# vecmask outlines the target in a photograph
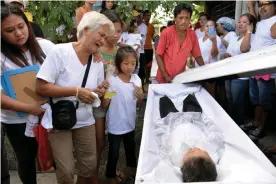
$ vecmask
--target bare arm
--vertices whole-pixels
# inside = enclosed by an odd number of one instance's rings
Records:
[[[77,27],[81,20],[83,16],[83,15],[79,8],[76,10],[76,27]]]
[[[158,67],[158,68],[160,71],[163,78],[163,80],[164,78],[166,82],[171,82],[171,80],[165,69],[163,57],[157,54],[156,55],[156,59]]]
[[[77,92],[77,88],[75,87],[63,87],[57,86],[53,84],[47,82],[41,79],[37,79],[36,82],[36,93],[37,93],[42,96],[60,97],[64,97],[75,96]]]
[[[156,59],[158,66],[158,67],[160,70],[162,75],[167,73],[166,72],[165,70],[163,57],[157,54],[156,55]]]
[[[273,39],[276,39],[276,23],[274,23],[271,28],[270,31],[271,29],[271,35]]]
[[[250,15],[251,13],[256,19],[257,17],[254,6],[255,6],[255,1],[253,0],[249,0],[248,3],[248,7]]]
[[[227,48],[229,44],[227,41],[222,38],[221,40],[225,47]]]
[[[17,112],[23,112],[34,115],[40,115],[44,110],[39,106],[39,102],[37,105],[27,104],[14,99],[9,97],[1,92],[1,109],[14,111]]]
[[[111,99],[107,99],[103,98],[102,103],[102,107],[105,109],[107,109],[109,106]]]
[[[204,62],[203,58],[201,57],[203,56],[198,56],[200,57],[195,58],[196,61],[199,66],[201,66],[205,65]]]
[[[217,47],[217,43],[216,36],[210,40],[212,41],[211,56],[213,57],[217,56],[218,52],[219,52]]]
[[[249,52],[251,47],[251,38],[252,40],[251,36],[252,38],[253,25],[251,24],[252,25],[248,25],[247,28],[247,32],[243,39],[243,40],[240,47],[240,51],[243,53]]]
[[[251,33],[246,33],[246,35],[245,35],[240,47],[240,51],[243,53],[249,52],[251,47]]]

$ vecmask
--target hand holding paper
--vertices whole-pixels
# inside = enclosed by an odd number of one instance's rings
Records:
[[[83,103],[88,104],[92,104],[94,102],[95,98],[89,89],[85,88],[80,88],[79,87],[77,96]]]
[[[110,81],[106,80],[102,82],[98,87],[99,88],[103,88],[108,89],[110,87],[109,82]]]

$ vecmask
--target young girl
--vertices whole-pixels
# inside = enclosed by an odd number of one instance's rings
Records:
[[[118,71],[119,72],[117,76],[111,76],[109,81],[111,89],[117,93],[110,99],[104,99],[102,104],[104,108],[108,108],[106,120],[108,128],[108,137],[109,147],[108,160],[106,168],[106,177],[109,179],[109,183],[116,183],[116,171],[117,163],[119,156],[120,145],[121,139],[123,140],[125,151],[127,163],[127,167],[131,170],[135,170],[136,166],[137,166],[135,152],[135,141],[134,137],[135,135],[134,131],[135,127],[136,111],[136,106],[137,102],[141,103],[143,99],[143,91],[141,87],[141,80],[137,75],[133,73],[135,69],[137,61],[137,55],[134,49],[129,46],[119,48],[115,60],[115,65]]]
[[[214,62],[218,61],[219,48],[221,47],[221,41],[219,37],[217,35],[214,29],[215,25],[214,21],[210,20],[209,19],[205,25],[205,35],[202,37],[198,39],[199,44],[203,59],[205,64],[213,63]],[[208,80],[210,81],[206,82],[206,87],[209,93],[214,97],[215,97],[215,81],[213,80]],[[200,66],[195,62],[195,66],[198,67]],[[210,30],[213,29],[212,31]]]

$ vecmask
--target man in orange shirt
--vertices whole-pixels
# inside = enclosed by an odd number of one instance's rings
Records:
[[[158,45],[156,54],[156,58],[158,66],[158,69],[156,78],[157,82],[162,83],[171,83],[173,78],[177,75],[185,71],[186,67],[187,59],[192,55],[200,66],[205,64],[202,57],[197,37],[194,31],[189,27],[192,13],[192,9],[190,5],[186,4],[180,4],[175,7],[174,12],[175,24],[167,28],[162,32]]]
[[[151,17],[151,13],[147,10],[145,10],[144,13],[144,23],[146,24],[147,28],[147,34],[144,47],[145,51],[145,55],[146,69],[146,78],[147,82],[149,80],[150,72],[150,63],[152,62],[153,56],[153,44],[152,46],[153,37],[155,33],[154,27],[153,25],[149,23]]]

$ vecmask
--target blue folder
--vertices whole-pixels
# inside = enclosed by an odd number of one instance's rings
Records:
[[[3,89],[5,94],[10,97],[14,99],[16,99],[16,94],[13,88],[12,83],[10,79],[10,76],[20,74],[27,72],[34,71],[38,72],[40,67],[38,66],[40,65],[32,65],[34,66],[29,66],[18,69],[12,70],[7,71],[2,73],[1,78],[1,85]],[[22,116],[26,115],[26,113],[18,112],[17,111],[18,116]]]

